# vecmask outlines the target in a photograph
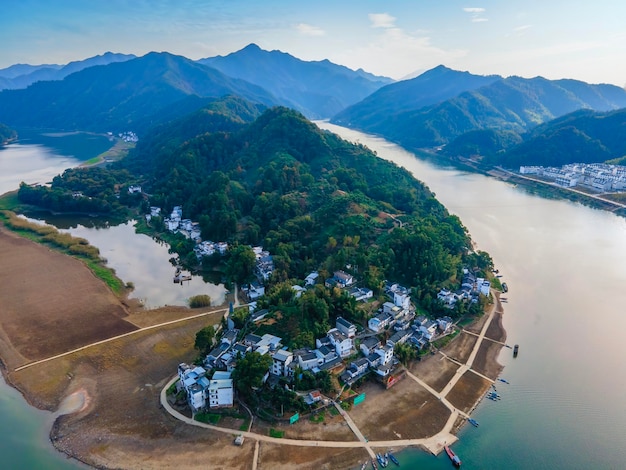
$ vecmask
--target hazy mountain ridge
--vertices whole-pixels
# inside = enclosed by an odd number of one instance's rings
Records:
[[[0,70],[0,90],[5,89],[20,89],[25,88],[38,81],[61,80],[71,74],[96,65],[106,65],[112,63],[121,62],[137,58],[132,54],[123,54],[107,52],[106,53],[78,61],[74,61],[65,65],[49,64],[41,65],[17,64],[4,69]]]
[[[481,87],[503,78],[497,75],[489,76],[474,75],[467,72],[460,72],[440,65],[414,78],[393,83],[381,88],[360,102],[350,106],[333,117],[331,122],[374,132],[384,127],[385,120],[401,112],[415,110],[444,101],[457,96],[463,92]]]
[[[457,83],[455,91],[468,82],[458,81],[460,72],[432,82],[423,79],[438,70],[433,69],[411,80],[390,85],[358,104],[336,116],[332,121],[378,134],[411,148],[429,147],[447,144],[466,132],[488,129],[513,131],[520,134],[537,125],[582,108],[604,111],[626,107],[626,91],[614,85],[591,85],[575,80],[550,80],[540,77],[529,79],[514,77],[493,80],[488,84],[461,92],[457,95],[435,104],[424,106],[418,100],[412,109],[407,109],[407,104],[398,101],[398,96],[403,96],[402,88],[406,88],[415,95],[431,93],[445,95],[444,90],[450,86],[450,78]]]
[[[280,100],[282,104],[292,107],[311,118],[328,118],[348,106],[361,100],[384,85],[393,82],[389,78],[376,76],[361,70],[355,71],[347,67],[335,64],[327,60],[317,61],[304,61],[281,51],[265,51],[253,43],[238,51],[224,56],[218,56],[199,60],[198,62],[211,66],[232,77],[240,78],[263,87]]]
[[[165,108],[192,95],[204,97],[219,97],[227,95],[238,95],[253,101],[269,105],[277,104],[276,99],[260,87],[241,80],[230,78],[218,71],[185,58],[167,53],[150,53],[137,59],[88,68],[70,75],[61,81],[38,82],[23,90],[5,90],[0,93],[0,120],[14,126],[45,127],[63,129],[75,129],[99,131],[126,130],[149,117],[157,115]]]

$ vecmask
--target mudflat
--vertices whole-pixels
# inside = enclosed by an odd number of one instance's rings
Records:
[[[129,302],[118,298],[80,262],[0,229],[0,255],[3,265],[0,282],[0,356],[6,367],[7,381],[20,390],[30,402],[40,408],[65,412],[56,421],[50,435],[53,444],[65,453],[98,468],[150,469],[181,468],[250,469],[255,458],[256,440],[248,438],[241,448],[233,444],[232,436],[188,425],[170,416],[159,404],[159,392],[174,374],[179,363],[193,361],[197,354],[193,346],[195,333],[205,325],[219,323],[226,309],[222,307],[208,310],[207,315],[164,325],[168,321],[195,316],[199,311],[179,308],[165,308],[153,311],[128,311]],[[436,398],[412,380],[405,378],[389,391],[374,383],[364,384],[368,399],[348,412],[368,439],[396,439],[419,438],[436,434],[451,414]],[[285,438],[318,438],[320,448],[287,446],[277,443],[259,442],[256,468],[345,468],[367,459],[364,448],[336,449],[323,447],[323,440],[357,441],[338,416],[329,414],[318,424],[305,419],[285,429]],[[438,354],[413,365],[410,371],[439,390],[450,380],[459,365]],[[491,384],[469,370],[448,396],[456,408],[469,411]],[[501,367],[495,360],[502,344],[485,341],[473,365],[488,377],[496,377]],[[475,343],[475,336],[462,334],[441,351],[460,359],[468,357]],[[136,331],[129,335],[17,371],[16,367],[124,333]],[[486,336],[501,342],[504,337],[498,303],[496,313]],[[253,431],[267,435],[267,426],[255,420]],[[152,329],[140,330],[153,325],[162,325]]]
[[[126,321],[127,311],[118,298],[81,262],[20,237],[0,227],[0,259],[2,263],[0,274],[0,355],[7,368],[14,368],[25,363],[56,355],[107,338],[135,330],[136,326]]]

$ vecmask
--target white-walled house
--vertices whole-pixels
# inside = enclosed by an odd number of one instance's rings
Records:
[[[389,314],[385,313],[381,313],[373,317],[368,320],[368,328],[376,333],[379,333],[385,328],[389,325],[392,318]]]
[[[350,338],[354,338],[356,335],[356,326],[350,322],[344,319],[343,317],[339,316],[336,320],[336,328],[342,333]]]
[[[288,368],[289,364],[293,361],[293,354],[291,351],[283,350],[276,351],[272,357],[273,362],[271,372],[273,375],[280,376],[288,376]]]
[[[394,304],[402,309],[408,310],[410,306],[410,296],[408,292],[407,291],[399,292],[401,291],[397,291],[395,292],[394,293],[394,301],[393,299]]]
[[[216,371],[208,385],[207,389],[207,395],[206,400],[208,404],[209,408],[215,408],[232,407],[234,402],[233,385],[233,381],[231,378],[230,372]]]
[[[336,328],[329,330],[328,335],[331,343],[334,347],[336,352],[339,357],[344,358],[350,356],[352,352],[353,348],[353,340],[342,333]]]

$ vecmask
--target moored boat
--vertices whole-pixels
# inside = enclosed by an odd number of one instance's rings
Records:
[[[388,451],[386,455],[395,465],[400,466],[400,464],[397,458],[393,455],[391,451]]]
[[[378,470],[378,468],[374,459],[372,457],[371,462],[373,470]]]
[[[461,465],[461,461],[459,457],[454,453],[450,447],[446,445],[444,448],[448,456],[452,462],[455,467],[460,467]]]
[[[472,418],[468,418],[467,421],[475,427],[478,427],[479,425],[479,424],[476,420]]]
[[[382,454],[378,453],[376,455],[379,465],[380,463],[381,467],[386,468],[388,464],[388,462],[384,457]]]

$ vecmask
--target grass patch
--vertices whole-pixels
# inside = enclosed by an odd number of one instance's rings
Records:
[[[332,408],[329,408],[329,412],[331,415],[332,416],[337,416],[339,415],[339,411],[334,407],[330,407]]]
[[[221,419],[221,415],[212,413],[207,413],[201,412],[203,413],[197,413],[194,417],[195,420],[203,423],[208,424],[217,425]]]
[[[269,436],[275,438],[283,438],[285,432],[281,430],[278,430],[274,428],[270,428],[269,432]]]
[[[250,419],[248,418],[244,420],[244,421],[241,425],[239,429],[241,431],[248,431],[250,423]]]
[[[21,205],[19,201],[17,191],[12,191],[6,193],[0,197],[0,210],[8,210],[13,211]]]
[[[323,411],[316,414],[312,414],[309,419],[310,419],[311,422],[316,423],[322,423],[325,419],[325,415],[324,411]]]
[[[178,383],[180,379],[176,381],[168,388],[168,389],[166,392],[167,395],[173,395],[177,393],[177,383]]]

